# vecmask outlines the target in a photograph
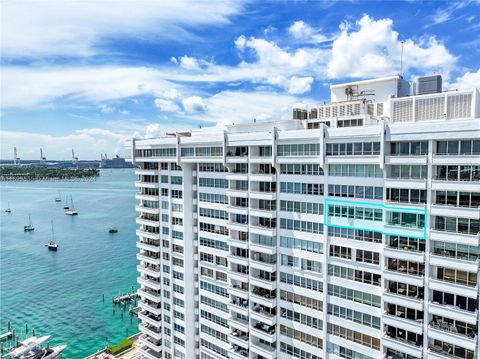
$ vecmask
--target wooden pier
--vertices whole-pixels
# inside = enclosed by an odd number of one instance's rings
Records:
[[[124,294],[118,296],[114,296],[112,299],[112,304],[122,304],[131,302],[136,300],[138,296],[136,292],[137,291],[132,291],[132,292]]]

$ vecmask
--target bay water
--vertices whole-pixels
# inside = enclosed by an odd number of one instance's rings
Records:
[[[8,321],[22,340],[34,330],[37,336],[51,335],[49,345],[68,344],[62,358],[82,358],[96,351],[107,344],[113,344],[137,332],[138,318],[131,317],[128,311],[112,305],[112,297],[137,288],[136,277],[135,194],[133,169],[104,169],[96,179],[87,181],[0,182],[1,215],[0,219],[0,333],[6,332]],[[63,207],[66,196],[72,197],[79,216],[65,216]],[[53,225],[56,241],[59,245],[58,252],[49,251],[44,245],[52,238],[51,221]],[[36,230],[24,233],[23,226],[27,224],[29,214]],[[117,234],[111,234],[107,231],[111,225],[119,229]],[[63,202],[55,202],[55,197],[60,195]],[[10,202],[11,213],[4,212]]]

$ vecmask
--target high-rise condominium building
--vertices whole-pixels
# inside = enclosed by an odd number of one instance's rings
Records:
[[[137,165],[138,259],[142,357],[147,358],[225,359],[322,358],[439,358],[479,359],[478,340],[480,175],[480,95],[477,89],[410,95],[409,83],[396,76],[331,86],[331,103],[306,109],[294,109],[292,120],[243,124],[171,134],[159,139],[131,140],[132,161]]]

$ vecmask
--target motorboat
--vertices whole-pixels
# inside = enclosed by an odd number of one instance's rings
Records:
[[[112,226],[110,226],[109,231],[109,233],[114,234],[112,233],[117,233],[118,231],[118,229],[116,227]]]
[[[60,345],[49,348],[49,347],[46,348],[42,348],[39,346],[34,347],[34,348],[20,357],[22,359],[53,359],[58,357],[63,351],[67,346],[65,345]]]
[[[27,353],[37,346],[39,346],[50,338],[50,336],[45,336],[38,338],[34,336],[33,336],[29,338],[28,338],[21,342],[19,347],[14,349],[8,354],[10,358],[14,358],[19,357]]]
[[[34,231],[35,228],[33,227],[33,223],[32,225],[30,214],[29,216],[29,224],[24,226],[24,232]]]

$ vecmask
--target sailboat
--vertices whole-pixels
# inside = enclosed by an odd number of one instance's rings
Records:
[[[57,197],[55,198],[55,202],[61,202],[62,201],[60,193],[59,193]]]
[[[53,219],[51,222],[52,235],[52,239],[46,244],[45,245],[48,249],[49,250],[53,251],[57,251],[59,246],[56,242],[55,244],[55,236],[53,228]]]
[[[31,219],[31,217],[29,214],[29,224],[24,226],[24,231],[26,232],[30,231],[34,231],[35,228],[33,227]]]
[[[68,196],[66,196],[65,201],[63,208],[65,209],[69,209],[68,200]]]
[[[4,211],[7,213],[11,213],[10,202],[8,202],[8,208]]]
[[[72,215],[70,216],[77,215],[78,215],[78,211],[75,210],[72,197],[71,195],[70,198],[71,203],[69,207],[70,208],[65,211],[66,216],[67,215]]]

